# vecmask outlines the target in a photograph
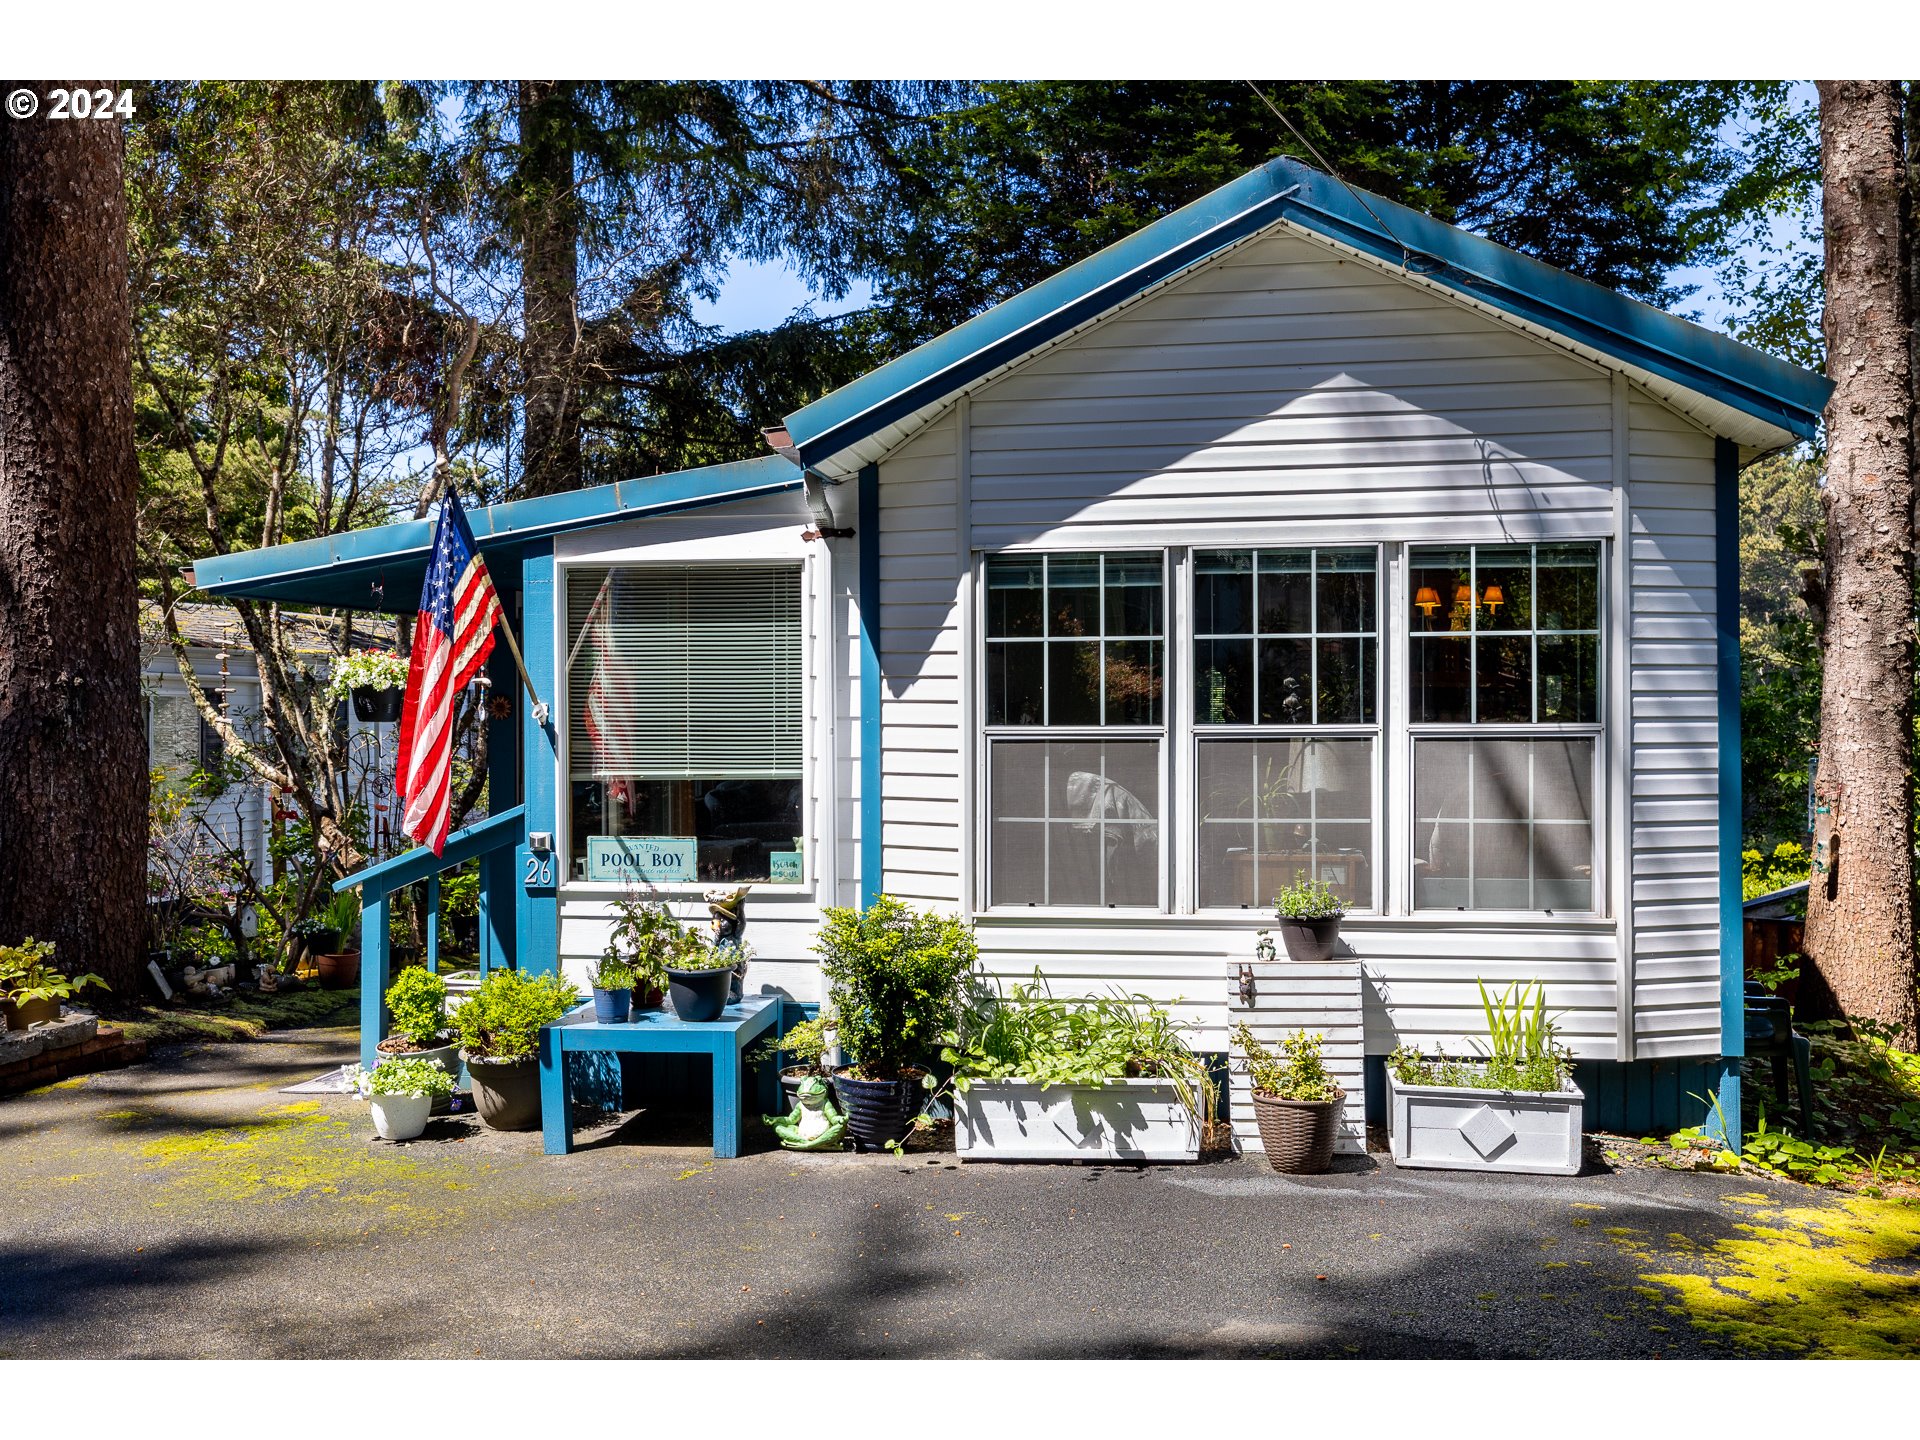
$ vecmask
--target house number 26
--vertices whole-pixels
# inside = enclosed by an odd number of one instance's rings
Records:
[[[555,885],[555,858],[551,851],[526,854],[523,880],[524,886],[529,889],[550,888]]]

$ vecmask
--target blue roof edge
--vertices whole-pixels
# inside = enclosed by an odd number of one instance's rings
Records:
[[[803,473],[782,455],[765,456],[476,508],[466,512],[481,552],[623,519],[743,499],[800,488]],[[196,588],[216,595],[245,595],[249,587],[346,565],[366,564],[424,553],[432,542],[432,519],[410,520],[280,545],[210,557],[194,563]]]
[[[1335,177],[1280,156],[791,414],[785,424],[803,461],[815,465],[1283,218],[1394,264],[1407,259],[1401,246],[1367,210],[1369,205],[1416,255],[1407,270],[1748,413],[1801,439],[1812,438],[1831,386],[1826,377],[1382,197],[1366,194],[1366,204]]]

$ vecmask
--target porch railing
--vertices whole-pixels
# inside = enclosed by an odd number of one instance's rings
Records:
[[[333,884],[336,893],[359,887],[362,895],[361,1011],[361,1064],[371,1067],[378,1062],[377,1045],[385,1035],[384,995],[390,976],[390,914],[392,893],[424,880],[428,883],[428,918],[423,955],[428,969],[438,971],[440,875],[468,861],[520,843],[525,837],[525,806],[516,806],[449,835],[440,856],[421,846],[366,868]],[[482,972],[488,965],[488,942],[483,935],[479,952]]]

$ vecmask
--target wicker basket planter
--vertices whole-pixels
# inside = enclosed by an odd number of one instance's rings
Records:
[[[1193,1114],[1170,1079],[1116,1079],[1100,1086],[1039,1085],[1022,1079],[977,1080],[955,1098],[955,1149],[961,1160],[1118,1161],[1192,1162],[1199,1159],[1201,1132]]]
[[[1305,1101],[1284,1099],[1256,1089],[1250,1094],[1258,1128],[1266,1158],[1277,1172],[1296,1174],[1319,1174],[1329,1171],[1338,1127],[1339,1115],[1346,1094],[1329,1101]]]
[[[1387,1079],[1391,1154],[1396,1166],[1575,1176],[1582,1167],[1583,1093],[1570,1079],[1559,1093],[1531,1092],[1402,1083],[1389,1071]]]

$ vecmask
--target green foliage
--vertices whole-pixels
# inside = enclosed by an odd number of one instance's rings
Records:
[[[1806,798],[1810,758],[1817,745],[1823,668],[1818,617],[1806,597],[1821,598],[1822,553],[1825,525],[1817,483],[1823,459],[1776,456],[1746,468],[1740,475],[1739,518],[1740,579],[1741,743],[1744,836],[1748,845],[1765,853],[1782,844],[1806,840]]]
[[[818,1015],[789,1027],[783,1036],[769,1037],[749,1052],[748,1059],[755,1063],[779,1063],[783,1058],[790,1063],[786,1068],[804,1068],[816,1075],[824,1075],[823,1060],[828,1047],[826,1034],[836,1026],[832,1011],[823,1009]]]
[[[227,928],[215,923],[205,923],[187,930],[179,939],[194,963],[210,968],[239,962],[239,948]]]
[[[0,1002],[19,1004],[48,1000],[67,1001],[89,986],[104,990],[109,988],[101,978],[90,973],[71,977],[54,967],[55,945],[27,936],[16,946],[0,946]]]
[[[1281,1099],[1318,1102],[1339,1099],[1344,1092],[1325,1067],[1321,1052],[1323,1036],[1299,1030],[1282,1041],[1284,1056],[1277,1056],[1267,1049],[1243,1022],[1233,1026],[1232,1042],[1240,1053],[1239,1064],[1246,1070],[1253,1089]]]
[[[621,957],[614,946],[609,945],[598,964],[589,970],[589,983],[593,988],[605,991],[632,990],[636,985],[636,973],[633,967]]]
[[[1037,968],[1031,983],[1017,984],[1005,996],[978,980],[960,1009],[957,1026],[942,1036],[941,1059],[952,1067],[953,1085],[964,1093],[974,1080],[1025,1079],[1046,1088],[1052,1085],[1095,1086],[1120,1078],[1168,1078],[1178,1082],[1187,1105],[1201,1114],[1213,1087],[1204,1062],[1187,1045],[1181,1025],[1143,996],[1115,993],[1107,997],[1055,998]]]
[[[1415,1047],[1400,1046],[1389,1056],[1388,1067],[1401,1083],[1496,1090],[1553,1093],[1560,1091],[1572,1075],[1572,1056],[1556,1042],[1556,1028],[1544,1009],[1544,983],[1520,982],[1490,996],[1483,981],[1476,981],[1488,1031],[1489,1056],[1484,1060],[1464,1060],[1437,1055],[1429,1059]]]
[[[559,974],[531,977],[514,970],[494,970],[454,1012],[454,1022],[463,1050],[470,1056],[502,1063],[532,1058],[536,1054],[540,1027],[559,1020],[580,1002],[579,992]]]
[[[327,928],[337,931],[342,938],[342,945],[350,944],[361,917],[361,901],[357,892],[350,889],[336,893],[322,912],[326,920]]]
[[[443,978],[421,966],[409,966],[399,972],[384,997],[396,1033],[405,1037],[416,1047],[428,1047],[448,1031],[446,1007],[448,988]]]
[[[693,944],[680,950],[670,963],[667,969],[688,972],[696,972],[730,968],[751,957],[751,952],[747,947],[735,945],[722,946],[711,944],[706,936],[690,931]]]
[[[954,1028],[961,978],[973,968],[978,956],[971,926],[953,916],[912,909],[893,897],[881,895],[865,911],[828,906],[814,949],[822,958],[822,971],[830,986],[841,1044],[852,1054],[862,1078],[896,1080],[904,1071],[925,1066],[936,1053],[942,1035]]]
[[[665,903],[629,887],[615,903],[618,915],[612,929],[608,953],[620,953],[635,973],[635,989],[661,989],[667,985],[667,969],[711,969],[713,957],[697,931],[676,919]]]
[[[409,662],[391,650],[354,650],[333,661],[329,674],[326,691],[329,697],[337,701],[346,698],[353,689],[404,689],[408,678]]]
[[[1742,884],[1744,900],[1752,900],[1806,880],[1809,873],[1810,863],[1808,853],[1804,846],[1796,842],[1780,842],[1768,855],[1749,847],[1742,850]],[[1804,899],[1800,903],[1804,913]]]
[[[383,1060],[370,1073],[355,1065],[346,1076],[362,1096],[387,1096],[440,1099],[452,1094],[453,1078],[438,1064],[416,1057],[391,1057]]]
[[[1294,882],[1281,890],[1275,900],[1277,918],[1285,920],[1312,921],[1341,918],[1346,913],[1341,899],[1328,885],[1316,879],[1309,879],[1303,873],[1297,873]]]

